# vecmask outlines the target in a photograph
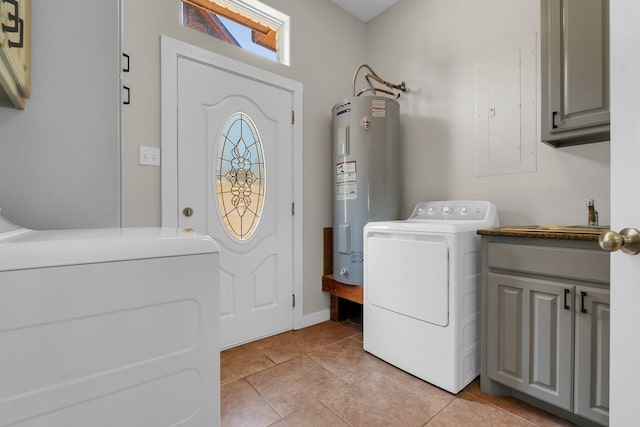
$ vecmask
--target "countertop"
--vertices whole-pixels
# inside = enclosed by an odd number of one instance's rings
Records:
[[[597,242],[601,233],[609,230],[609,226],[553,226],[527,225],[525,226],[507,226],[477,230],[477,234],[482,235],[532,238],[589,241],[595,241]]]

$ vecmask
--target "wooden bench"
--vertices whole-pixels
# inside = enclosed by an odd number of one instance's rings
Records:
[[[363,305],[363,286],[351,285],[342,283],[334,279],[333,274],[333,250],[332,227],[325,227],[323,230],[323,265],[322,290],[331,294],[330,319],[337,322],[349,319],[355,308],[359,308],[361,314],[361,307],[354,307],[354,304]]]

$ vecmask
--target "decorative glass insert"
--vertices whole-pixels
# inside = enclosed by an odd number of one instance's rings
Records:
[[[262,143],[257,129],[252,119],[245,113],[240,112],[232,114],[225,124],[219,142],[218,154],[216,160],[216,179],[217,201],[221,217],[229,233],[238,240],[246,240],[253,234],[258,224],[263,210],[265,183],[265,167]]]

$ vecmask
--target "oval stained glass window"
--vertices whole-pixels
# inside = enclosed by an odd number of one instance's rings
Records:
[[[216,179],[217,201],[221,218],[230,235],[238,240],[246,240],[255,232],[261,216],[264,202],[265,178],[265,168],[262,143],[257,129],[253,121],[247,114],[239,112],[229,117],[224,126],[220,137],[216,162]]]

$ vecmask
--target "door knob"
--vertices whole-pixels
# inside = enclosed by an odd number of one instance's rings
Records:
[[[627,254],[634,255],[640,253],[640,231],[634,228],[624,228],[618,233],[611,230],[604,232],[599,236],[599,244],[601,248],[607,251],[612,252],[619,250]]]
[[[187,217],[189,217],[193,215],[193,209],[189,207],[187,207],[183,209],[183,215]]]

